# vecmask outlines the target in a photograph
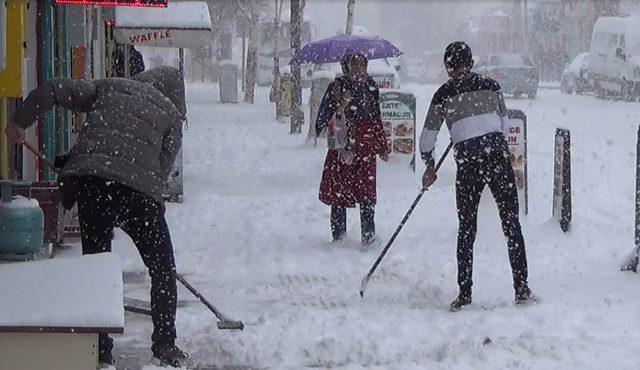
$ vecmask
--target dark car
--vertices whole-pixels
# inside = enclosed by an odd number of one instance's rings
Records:
[[[561,92],[567,94],[575,93],[577,94],[581,94],[592,90],[591,86],[588,80],[588,65],[589,53],[585,53],[578,54],[573,60],[565,69],[562,76],[561,87]]]
[[[495,54],[482,57],[474,67],[474,71],[498,81],[504,93],[514,95],[516,98],[525,93],[531,99],[535,98],[537,93],[539,77],[538,71],[526,56],[519,54]]]

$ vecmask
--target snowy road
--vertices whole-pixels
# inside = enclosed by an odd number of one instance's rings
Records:
[[[425,196],[371,282],[364,300],[357,295],[360,281],[380,251],[358,252],[359,220],[356,210],[348,212],[349,239],[342,247],[330,244],[329,209],[316,199],[325,150],[323,142],[315,148],[304,145],[304,136],[288,135],[288,126],[274,121],[266,90],[259,90],[256,106],[216,104],[218,86],[192,85],[188,88],[189,127],[184,142],[186,190],[185,204],[168,206],[168,216],[179,268],[218,308],[247,324],[243,332],[218,332],[213,315],[197,303],[178,308],[178,344],[190,352],[195,361],[218,366],[246,366],[254,368],[435,369],[517,368],[528,369],[635,369],[640,361],[640,275],[618,272],[620,260],[632,249],[636,130],[640,120],[640,103],[600,101],[590,96],[562,96],[558,90],[540,90],[537,100],[507,100],[508,108],[524,110],[529,120],[530,215],[523,222],[529,260],[531,286],[544,302],[534,307],[514,308],[506,247],[492,198],[486,192],[481,205],[474,269],[474,306],[467,312],[452,314],[446,308],[457,292],[455,254],[457,221],[454,198],[455,164],[448,158],[432,191]],[[377,228],[384,241],[390,236],[418,191],[420,177],[394,162],[379,164]],[[573,167],[573,225],[566,235],[550,220],[551,212],[553,134],[556,127],[571,128]],[[117,357],[149,346],[151,322],[141,316],[127,314],[126,334],[116,339]],[[143,266],[129,240],[119,232],[116,249],[132,279],[126,288],[128,296],[145,297]],[[407,86],[418,95],[419,122],[423,120],[433,86]],[[448,134],[442,131],[436,153],[442,153]],[[180,299],[194,300],[186,290],[180,290]]]

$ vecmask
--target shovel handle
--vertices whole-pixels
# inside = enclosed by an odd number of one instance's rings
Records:
[[[48,167],[57,174],[59,174],[59,170],[55,167],[53,163],[48,160],[41,151],[40,151],[30,143],[25,140],[21,143],[37,157]]]

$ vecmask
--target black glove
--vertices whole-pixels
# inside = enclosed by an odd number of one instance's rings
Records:
[[[62,154],[56,156],[54,162],[54,167],[57,169],[62,169],[65,165],[67,162],[69,158],[69,154]]]
[[[79,189],[78,188],[78,178],[73,176],[67,177],[59,177],[58,181],[60,201],[63,206],[65,210],[71,210],[76,202],[77,201]]]

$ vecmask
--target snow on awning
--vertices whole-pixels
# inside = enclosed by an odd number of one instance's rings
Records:
[[[212,36],[212,27],[210,15],[207,3],[202,1],[187,1],[183,2],[169,2],[168,8],[116,8],[114,36],[117,42],[122,44],[152,46],[184,48],[194,48],[211,45]]]

